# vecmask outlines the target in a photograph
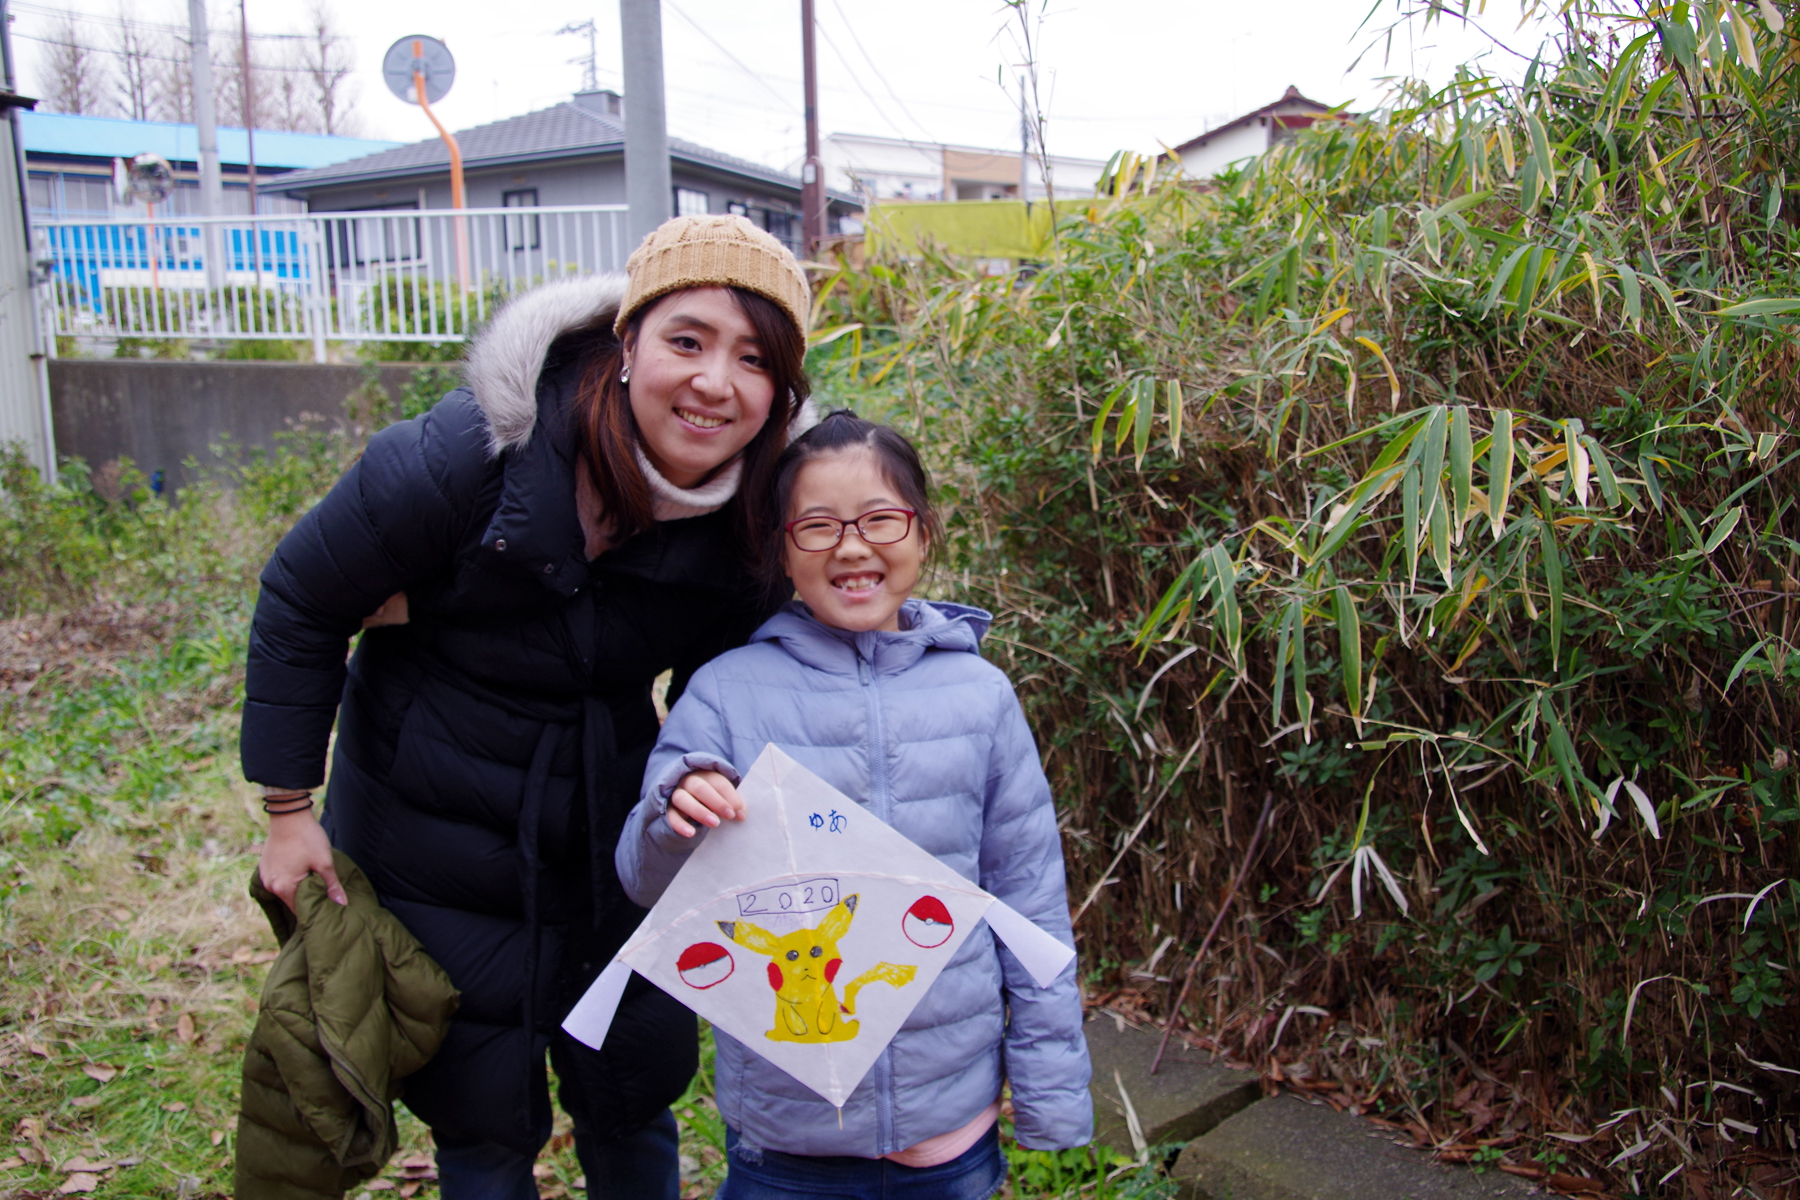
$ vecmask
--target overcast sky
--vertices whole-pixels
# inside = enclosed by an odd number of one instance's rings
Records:
[[[1515,76],[1542,34],[1516,29],[1516,6],[1491,4],[1484,24],[1511,52],[1470,28],[1404,26],[1385,37],[1398,14],[1394,0],[1284,0],[1229,4],[1208,0],[1049,0],[1033,23],[1050,152],[1103,159],[1119,147],[1147,151],[1186,140],[1239,113],[1272,101],[1291,83],[1313,99],[1369,108],[1385,95],[1384,77],[1410,73],[1441,81],[1457,63],[1488,54],[1492,69]],[[992,0],[818,0],[821,129],[998,147],[1018,145],[1017,75],[1024,56],[1012,11]],[[454,90],[435,109],[453,130],[552,105],[578,90],[588,38],[556,33],[566,24],[593,20],[598,84],[621,89],[618,0],[544,0],[516,5],[474,0],[325,0],[354,45],[359,66],[356,111],[365,135],[409,141],[432,135],[423,113],[389,95],[378,72],[382,53],[398,37],[422,32],[445,40],[458,61]],[[803,148],[799,0],[663,0],[666,79],[670,134],[781,168],[796,162]],[[15,28],[23,34],[49,32],[52,8],[185,24],[186,5],[178,0],[21,0]],[[274,33],[295,27],[304,6],[294,0],[247,0],[252,28]],[[23,87],[37,87],[42,42],[17,40]],[[214,3],[214,25],[236,29],[237,7]],[[110,36],[111,25],[87,25],[96,41]]]

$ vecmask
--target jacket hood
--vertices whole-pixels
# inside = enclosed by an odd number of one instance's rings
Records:
[[[831,627],[817,620],[802,601],[791,600],[752,635],[751,642],[776,641],[794,658],[813,668],[837,674],[855,675],[859,659],[880,675],[894,673],[910,667],[929,650],[978,653],[980,641],[992,622],[992,615],[983,609],[945,602],[908,599],[900,610],[904,628],[896,632],[874,631],[856,633]]]
[[[490,455],[528,443],[538,419],[537,384],[550,347],[557,338],[576,332],[603,332],[607,337],[626,291],[627,279],[622,272],[569,278],[545,284],[518,295],[503,306],[473,342],[466,357],[465,378],[488,422]]]

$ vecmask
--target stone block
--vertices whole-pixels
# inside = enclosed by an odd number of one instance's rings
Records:
[[[1161,1036],[1158,1030],[1136,1028],[1103,1011],[1085,1025],[1093,1072],[1090,1088],[1094,1100],[1097,1140],[1130,1155],[1133,1151],[1121,1086],[1139,1120],[1148,1146],[1193,1139],[1262,1097],[1259,1080],[1253,1073],[1215,1065],[1210,1054],[1192,1048],[1178,1038],[1172,1038],[1156,1076],[1148,1072]]]
[[[1509,1200],[1542,1194],[1524,1180],[1495,1171],[1485,1173],[1435,1163],[1422,1153],[1394,1143],[1394,1134],[1353,1116],[1285,1094],[1250,1105],[1188,1144],[1172,1170],[1186,1200]]]

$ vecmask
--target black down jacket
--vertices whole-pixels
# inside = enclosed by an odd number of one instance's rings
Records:
[[[565,1106],[583,1110],[601,1137],[634,1129],[680,1096],[698,1061],[694,1022],[687,1010],[635,979],[603,1052],[593,1052],[557,1032],[562,1017],[644,915],[618,888],[612,852],[659,728],[650,688],[661,671],[674,669],[673,695],[697,666],[746,639],[772,607],[744,567],[725,512],[665,522],[588,563],[576,508],[571,405],[586,356],[608,341],[624,279],[600,276],[552,284],[527,293],[497,315],[470,354],[469,381],[424,415],[377,432],[360,460],[282,541],[263,573],[251,636],[240,751],[247,779],[294,789],[321,783],[334,716],[338,724],[324,824],[336,846],[361,865],[381,898],[462,992],[461,1006],[439,1055],[408,1081],[405,1103],[442,1136],[493,1141],[535,1154],[551,1130],[542,1045],[551,1038]],[[396,591],[408,594],[409,623],[366,630],[346,666],[346,647],[364,620]]]

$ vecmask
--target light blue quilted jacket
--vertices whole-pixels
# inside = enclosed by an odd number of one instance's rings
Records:
[[[823,625],[796,601],[762,625],[749,644],[701,667],[668,718],[649,763],[643,797],[628,819],[615,857],[620,880],[638,904],[653,905],[698,842],[674,835],[662,818],[667,795],[688,770],[715,768],[737,778],[771,742],[954,870],[1002,899],[1065,944],[1073,945],[1056,813],[1032,736],[1007,678],[977,652],[991,617],[980,609],[910,599],[902,609],[904,631],[853,634]],[[999,1094],[1003,1077],[1011,1082],[1017,1138],[1030,1149],[1058,1149],[1087,1143],[1092,1132],[1089,1073],[1075,963],[1042,990],[984,925],[968,938],[845,1105],[842,1115],[816,1094],[733,1038],[717,1033],[716,1088],[721,1113],[746,1149],[874,1158],[970,1123]]]

